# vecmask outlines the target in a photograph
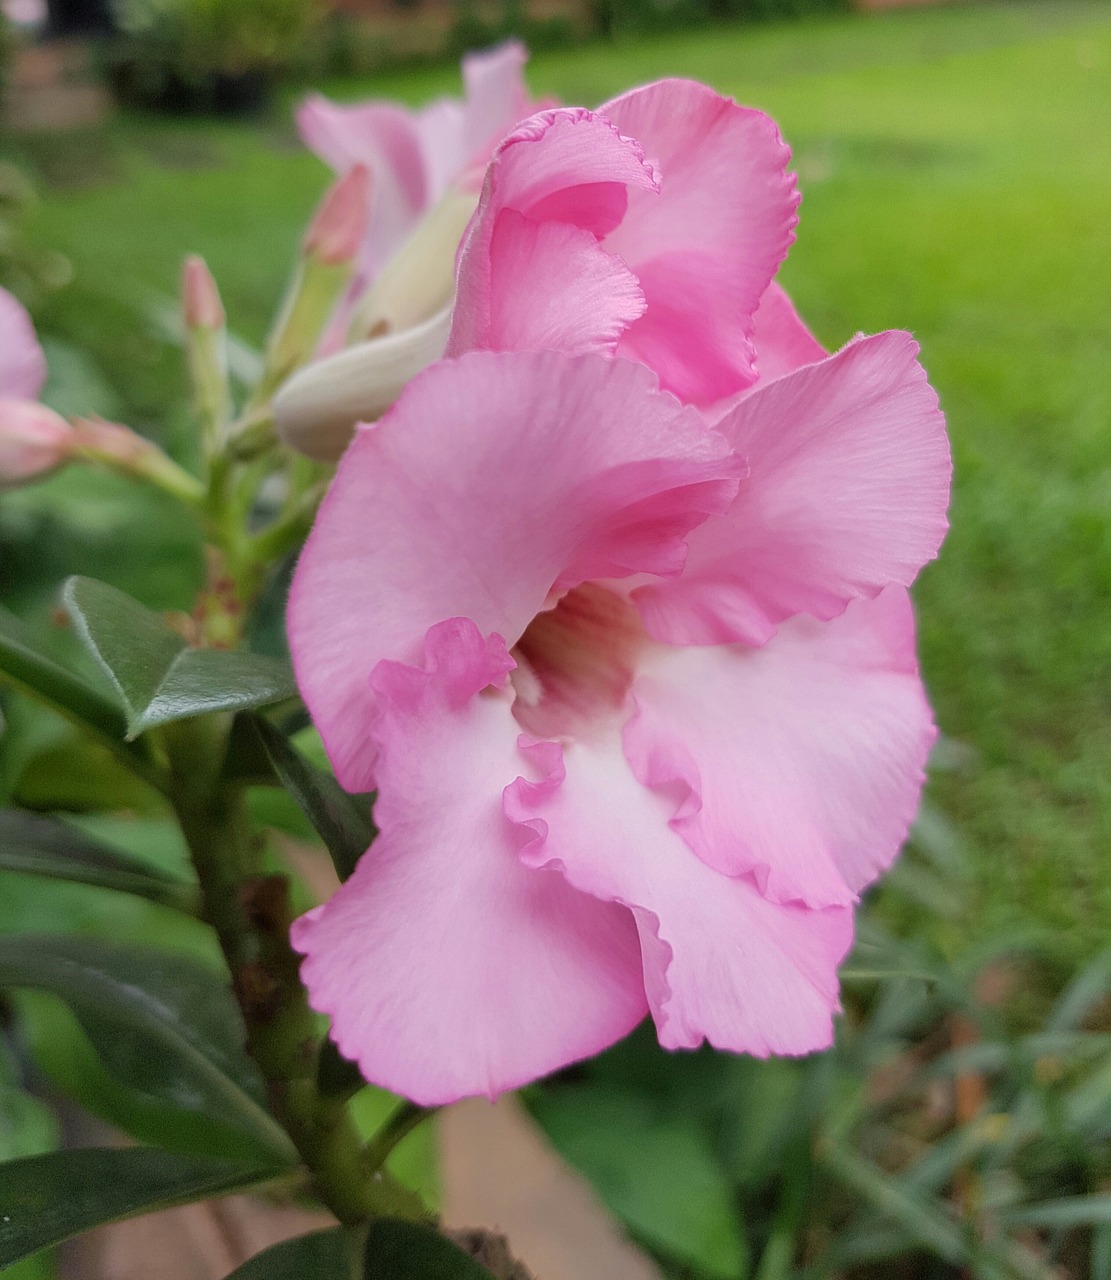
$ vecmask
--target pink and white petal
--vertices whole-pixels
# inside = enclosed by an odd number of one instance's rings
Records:
[[[619,352],[658,370],[664,386],[689,401],[707,406],[755,382],[753,315],[792,242],[799,198],[793,176],[785,171],[790,155],[773,121],[761,112],[741,107],[702,84],[670,78],[624,94],[598,110],[624,134],[637,140],[661,176],[660,195],[630,189],[625,219],[605,240],[606,249],[621,256],[640,280],[648,305],[645,315],[629,329]]]
[[[905,591],[893,586],[875,600],[854,602],[840,618],[826,624],[802,617],[790,621],[766,646],[656,647],[645,651],[632,690],[638,712],[625,729],[625,748],[637,777],[646,785],[682,799],[671,824],[702,861],[728,875],[750,874],[763,894],[776,902],[799,902],[813,908],[849,903],[897,857],[919,804],[926,762],[936,731],[917,670],[913,611]]]
[[[382,658],[415,661],[428,628],[447,617],[471,617],[484,633],[498,632],[512,647],[554,589],[566,590],[590,578],[679,571],[686,534],[709,514],[727,509],[736,491],[739,461],[697,414],[659,391],[651,371],[622,361],[549,352],[474,353],[437,363],[416,377],[377,426],[360,428],[324,500],[294,577],[288,619],[290,643],[299,684],[343,785],[354,792],[371,789],[373,773],[369,715],[374,699],[367,677]]]
[[[536,744],[530,752],[547,773],[539,782],[520,780],[505,791],[508,816],[534,833],[520,853],[527,866],[557,869],[580,890],[629,907],[637,921],[647,995],[662,1046],[693,1049],[706,1039],[717,1048],[760,1055],[810,1053],[832,1042],[832,1016],[838,1007],[837,966],[852,941],[852,910],[841,906],[817,911],[765,899],[748,878],[725,876],[698,859],[669,825],[673,804],[662,794],[643,787],[633,775],[615,734],[608,743],[576,743],[562,749],[551,743]]]
[[[301,972],[314,1008],[331,1016],[333,1039],[370,1081],[428,1106],[480,1094],[495,1096],[606,1047],[632,1029],[646,1011],[636,930],[630,912],[576,891],[557,872],[532,870],[514,855],[525,834],[505,819],[501,791],[528,764],[519,751],[510,695],[495,688],[512,662],[496,638],[486,641],[468,620],[454,619],[431,631],[423,669],[382,662],[374,675],[381,697],[375,727],[380,749],[380,791],[375,814],[382,834],[331,900],[294,923],[292,944],[306,956]]]
[[[595,114],[579,108],[543,111],[521,124],[500,146],[488,168],[477,212],[464,239],[458,262],[456,320],[448,351],[455,355],[472,348],[491,332],[492,318],[499,299],[516,290],[524,302],[533,296],[534,283],[528,269],[539,264],[543,271],[542,284],[561,269],[558,262],[523,260],[512,271],[493,257],[505,245],[494,238],[508,210],[538,224],[551,222],[578,229],[596,239],[617,225],[625,214],[629,188],[655,189],[655,176],[638,145]],[[569,253],[562,267],[565,298],[587,300],[599,287],[598,277],[612,278],[620,265],[607,253],[587,254],[582,237],[567,237],[562,245]],[[571,336],[570,350],[612,348],[610,333],[616,314],[625,314],[622,300],[597,317],[585,306],[580,310],[578,331]],[[625,272],[621,272],[620,292],[623,300],[628,295]],[[548,240],[549,253],[561,246],[555,239]]]
[[[46,362],[27,311],[9,292],[0,287],[0,396],[11,399],[34,400],[41,390],[46,378]]]
[[[565,222],[534,222],[509,208],[497,216],[490,244],[487,307],[469,307],[463,299],[455,307],[451,340],[453,350],[558,350],[570,354],[612,354],[623,332],[644,311],[644,300],[635,277],[620,260],[605,252],[591,233]]]
[[[774,280],[762,297],[754,318],[754,340],[758,378],[760,383],[766,383],[805,366],[824,360],[828,353],[814,337],[799,316],[786,292]]]
[[[765,643],[784,620],[802,611],[822,620],[837,616],[852,599],[873,597],[889,584],[910,585],[923,565],[935,556],[945,533],[951,464],[944,417],[917,358],[918,346],[907,333],[891,332],[854,341],[834,356],[755,389],[715,424],[750,464],[750,475],[728,516],[708,523],[691,538],[687,566],[679,581],[641,586],[633,594],[651,635],[670,644]]]

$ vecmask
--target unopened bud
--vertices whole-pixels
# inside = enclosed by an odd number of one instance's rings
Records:
[[[304,252],[326,265],[334,266],[347,264],[355,259],[364,240],[369,222],[371,183],[370,171],[365,165],[357,164],[333,185],[322,201],[305,235]]]
[[[67,461],[71,455],[73,444],[73,430],[64,418],[44,405],[28,400],[0,399],[0,488],[27,482],[44,475]]]
[[[451,305],[424,323],[404,331],[362,343],[302,368],[285,383],[273,402],[278,435],[290,446],[317,461],[337,462],[352,438],[356,423],[375,421],[391,406],[411,379],[444,354],[451,328]]]
[[[204,259],[196,255],[190,255],[185,260],[182,277],[182,296],[184,320],[188,329],[206,329],[215,331],[223,328],[225,324],[225,314],[216,283]]]
[[[423,323],[436,315],[454,296],[456,255],[464,232],[477,206],[479,193],[452,189],[430,210],[405,243],[379,274],[373,285],[359,304],[349,330],[349,340],[355,342],[399,332]]]

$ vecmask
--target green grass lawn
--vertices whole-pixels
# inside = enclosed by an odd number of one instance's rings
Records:
[[[1111,141],[1111,8],[1106,3],[1047,0],[1040,4],[991,4],[761,28],[719,29],[537,57],[530,76],[536,90],[591,104],[635,82],[670,73],[698,77],[775,115],[795,153],[804,199],[799,239],[783,277],[821,339],[835,347],[857,332],[904,326],[916,334],[949,418],[957,466],[951,535],[918,587],[924,670],[945,733],[974,749],[964,769],[935,778],[934,794],[965,831],[986,923],[1040,922],[1088,949],[1100,944],[1111,907]],[[173,355],[142,318],[150,298],[171,294],[183,251],[204,252],[222,284],[234,328],[258,340],[303,224],[324,182],[324,170],[294,145],[286,112],[253,126],[122,118],[103,133],[8,146],[45,185],[33,236],[72,258],[76,280],[39,312],[43,333],[90,351],[103,374],[99,403],[172,440],[181,440],[181,409],[165,413],[183,388]],[[335,94],[387,93],[415,101],[454,83],[445,69],[328,86]],[[57,552],[24,550],[23,571],[62,572]],[[171,603],[175,587],[161,591],[153,562],[145,578],[153,604]],[[124,536],[142,536],[122,513]]]

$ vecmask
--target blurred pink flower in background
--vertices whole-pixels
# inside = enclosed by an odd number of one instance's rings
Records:
[[[313,1006],[331,1015],[335,1040],[372,1081],[427,1104],[509,1089],[611,1044],[650,1011],[664,1046],[797,1054],[828,1046],[856,895],[895,858],[916,809],[934,728],[917,669],[908,585],[943,540],[950,468],[943,418],[907,333],[861,338],[827,358],[771,280],[791,238],[796,200],[773,125],[701,88],[668,81],[617,99],[653,139],[651,152],[591,112],[545,112],[526,123],[497,152],[462,256],[452,358],[419,374],[379,425],[360,429],[325,500],[294,579],[288,627],[299,683],[343,785],[378,792],[379,839],[337,895],[295,925]],[[687,139],[664,105],[679,91],[699,122]],[[763,338],[770,377],[757,375]],[[485,344],[548,349],[468,350]],[[708,407],[684,406],[669,387]]]
[[[50,471],[68,458],[73,438],[72,428],[62,417],[36,400],[46,380],[46,361],[27,312],[11,294],[0,288],[0,487],[22,483]]]
[[[308,96],[296,112],[302,140],[341,176],[360,163],[372,174],[373,198],[363,264],[370,277],[394,254],[427,211],[456,183],[476,188],[491,151],[508,129],[532,110],[522,74],[527,52],[518,42],[509,42],[488,51],[466,56],[462,63],[464,99],[441,98],[414,112],[387,100],[342,105],[317,94]]]

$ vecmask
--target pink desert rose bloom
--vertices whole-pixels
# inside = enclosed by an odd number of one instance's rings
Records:
[[[612,1044],[650,1011],[662,1045],[797,1055],[828,1046],[857,895],[894,859],[916,809],[934,728],[917,669],[908,585],[943,539],[950,467],[943,420],[908,334],[882,333],[821,359],[774,297],[755,326],[776,333],[780,377],[756,385],[715,422],[679,401],[647,366],[589,351],[464,352],[419,374],[379,424],[358,429],[300,560],[291,594],[288,632],[300,685],[344,787],[378,791],[379,838],[335,896],[293,926],[313,1007],[330,1015],[335,1041],[371,1081],[428,1105],[510,1089]],[[697,380],[719,366],[699,359],[676,375]]]
[[[558,349],[624,356],[654,368],[664,386],[686,401],[707,407],[723,404],[800,356],[800,342],[811,360],[824,355],[772,280],[793,239],[798,195],[787,167],[790,155],[772,120],[697,83],[672,79],[631,91],[593,112],[578,108],[544,110],[520,124],[500,143],[487,170],[478,207],[459,248],[457,303],[432,321],[436,342],[421,330],[356,346],[296,375],[277,400],[278,426],[287,440],[317,457],[338,460],[357,420],[377,417],[391,404],[406,381],[443,351]]]
[[[70,426],[61,416],[35,401],[46,379],[46,362],[29,317],[22,305],[5,290],[0,289],[0,488],[25,482],[44,474],[62,463],[68,457],[73,434]]]

